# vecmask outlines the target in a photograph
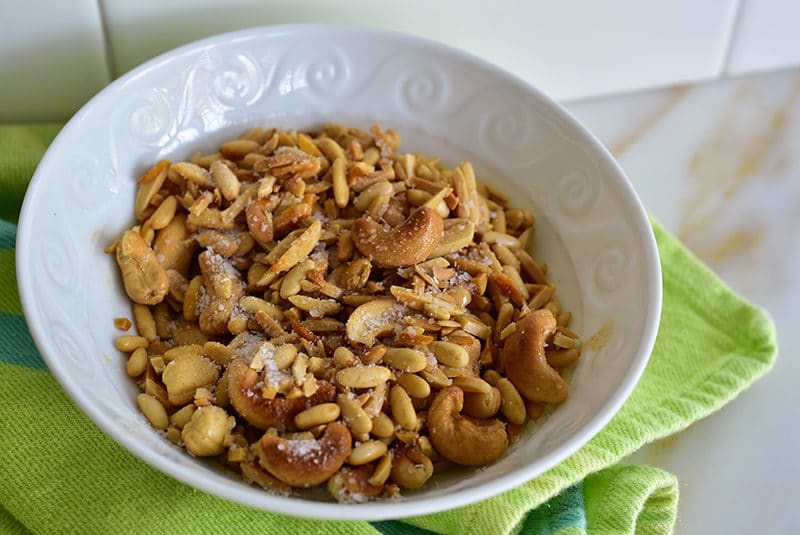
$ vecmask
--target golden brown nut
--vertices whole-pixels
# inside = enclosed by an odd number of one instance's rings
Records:
[[[271,242],[274,235],[273,222],[271,213],[266,207],[270,201],[263,199],[259,199],[252,202],[246,210],[246,222],[251,234],[258,240],[263,243]]]
[[[378,337],[385,336],[393,333],[403,315],[403,307],[395,298],[388,297],[386,298],[377,298],[361,305],[352,312],[347,320],[346,329],[348,339],[353,343],[362,344],[369,347],[373,345]]]
[[[502,353],[504,368],[507,376],[522,395],[530,401],[554,404],[563,402],[567,398],[568,389],[565,381],[547,362],[545,352],[545,340],[556,327],[556,321],[549,309],[540,309],[529,313],[517,321],[516,331],[507,338]]]
[[[347,428],[339,422],[329,423],[322,437],[318,440],[313,439],[287,440],[266,432],[258,444],[259,463],[275,477],[294,487],[308,487],[324,482],[339,470],[351,452],[351,435]]]
[[[365,501],[366,498],[374,497],[380,494],[383,489],[382,485],[372,485],[368,482],[372,474],[374,468],[370,465],[366,465],[355,468],[344,468],[331,477],[328,481],[327,486],[328,492],[339,501],[346,501],[356,502]]]
[[[475,376],[479,375],[480,365],[480,358],[482,350],[481,342],[474,336],[463,330],[459,329],[450,334],[448,338],[450,342],[455,343],[463,347],[467,351],[468,361],[464,368],[467,373]]]
[[[192,401],[196,390],[203,387],[208,388],[215,384],[219,375],[219,369],[216,364],[201,355],[187,352],[178,356],[167,365],[162,375],[162,380],[167,389],[169,400],[173,405],[180,406]]]
[[[426,207],[420,207],[410,215],[406,221],[398,227],[388,230],[383,227],[376,221],[367,216],[363,216],[354,222],[352,232],[353,242],[359,251],[377,265],[391,268],[407,266],[424,261],[436,247],[442,239],[443,227],[443,220],[434,210]]]
[[[223,452],[226,437],[231,431],[235,425],[235,419],[226,413],[225,409],[212,405],[208,405],[197,409],[181,432],[181,438],[190,452],[197,456],[214,456]]]
[[[393,458],[391,472],[391,478],[398,485],[403,488],[413,490],[419,488],[433,475],[434,469],[432,461],[426,456],[421,451],[418,447],[401,444],[393,449]]]
[[[280,396],[270,399],[263,398],[261,388],[253,388],[259,380],[259,373],[249,367],[243,359],[236,359],[230,363],[227,373],[228,379],[228,394],[230,403],[237,412],[251,425],[263,431],[273,426],[282,429],[295,429],[294,417],[308,406],[335,401],[336,395],[336,388],[330,383],[322,380],[317,381],[318,389],[310,398],[301,397],[290,399]]]
[[[504,424],[499,420],[481,420],[460,414],[463,407],[464,393],[459,387],[446,387],[439,392],[430,407],[427,418],[431,441],[438,452],[447,459],[458,464],[473,466],[482,466],[493,462],[504,452],[508,445],[508,438]]]
[[[212,336],[228,334],[228,322],[235,304],[244,294],[244,284],[239,273],[220,255],[210,250],[206,250],[198,255],[198,262],[200,266],[206,293],[211,301],[201,311],[199,319],[199,325],[203,333]]]
[[[197,246],[196,242],[190,238],[190,233],[186,226],[187,220],[187,215],[182,213],[175,215],[171,222],[164,228],[157,232],[153,244],[153,249],[165,270],[173,269],[186,276]]]
[[[244,479],[249,482],[255,483],[267,490],[285,493],[291,491],[291,486],[271,475],[268,471],[263,468],[255,461],[242,461],[240,465],[241,472]]]
[[[121,271],[126,292],[134,302],[146,305],[152,305],[162,302],[169,289],[169,279],[155,253],[138,233],[130,230],[124,233],[116,250],[116,259]]]
[[[434,258],[447,255],[456,252],[472,243],[475,231],[475,223],[467,219],[449,218],[444,221],[443,228],[443,235],[439,244],[433,249],[427,258]]]
[[[463,412],[470,416],[477,418],[491,418],[497,413],[501,406],[502,400],[500,389],[493,387],[488,394],[474,393],[469,393],[465,394]]]
[[[313,211],[311,206],[306,203],[299,203],[284,210],[274,218],[274,233],[275,239],[279,239],[283,237],[291,231],[301,227],[312,215]]]

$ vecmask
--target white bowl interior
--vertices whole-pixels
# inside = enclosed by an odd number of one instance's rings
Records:
[[[646,215],[622,172],[598,142],[555,104],[514,78],[470,56],[430,42],[376,30],[330,26],[293,26],[253,29],[204,40],[159,57],[118,80],[87,104],[60,133],[38,168],[23,206],[17,245],[19,285],[29,327],[50,369],[79,406],[106,432],[141,459],[184,482],[235,501],[284,513],[323,518],[394,518],[451,508],[491,496],[545,472],[580,447],[610,419],[630,392],[643,369],[654,343],[661,303],[661,285],[657,251]],[[208,151],[252,126],[308,129],[329,121],[364,127],[373,123],[396,129],[402,136],[401,150],[440,156],[448,163],[471,159],[479,179],[499,186],[517,205],[532,208],[538,218],[533,256],[546,262],[564,309],[574,312],[572,327],[586,339],[599,332],[598,343],[587,345],[570,381],[570,397],[543,424],[527,431],[499,462],[482,470],[460,471],[398,501],[353,505],[326,503],[323,494],[281,498],[249,485],[214,463],[197,461],[150,428],[135,406],[136,386],[124,371],[125,357],[114,348],[113,318],[131,314],[114,259],[102,250],[131,225],[135,178],[159,158],[184,159],[199,151]]]

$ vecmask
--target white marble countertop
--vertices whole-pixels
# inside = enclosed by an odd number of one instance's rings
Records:
[[[568,104],[567,108],[596,134],[617,157],[648,208],[701,259],[737,292],[767,310],[776,322],[780,352],[774,369],[723,409],[681,433],[647,447],[632,457],[631,462],[655,465],[676,474],[680,481],[680,503],[676,533],[707,534],[800,533],[800,463],[797,451],[800,435],[797,416],[800,403],[800,360],[792,343],[800,320],[800,231],[800,117],[800,68],[770,74]]]

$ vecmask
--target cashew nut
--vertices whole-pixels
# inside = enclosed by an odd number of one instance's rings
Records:
[[[181,438],[190,452],[197,456],[213,456],[222,453],[225,448],[225,438],[235,426],[235,419],[222,408],[212,405],[207,405],[196,410],[189,421],[182,429]]]
[[[377,338],[392,334],[396,325],[402,317],[404,308],[398,301],[392,298],[378,298],[361,305],[354,310],[349,317],[346,324],[346,331],[348,339],[353,343],[362,344],[366,346],[372,346]]]
[[[116,259],[121,271],[126,292],[134,302],[146,305],[153,305],[162,301],[169,290],[169,279],[165,270],[159,262],[154,252],[139,234],[130,230],[124,233],[116,250]]]
[[[175,215],[171,222],[165,227],[157,232],[153,244],[153,249],[164,269],[173,269],[186,276],[189,270],[197,244],[194,240],[189,239],[190,233],[187,228],[187,215],[182,213]]]
[[[443,227],[443,219],[433,210],[426,207],[420,207],[410,215],[406,221],[398,227],[388,230],[383,227],[376,221],[367,216],[363,216],[354,222],[352,230],[353,241],[357,249],[374,263],[380,266],[393,268],[412,265],[424,261],[438,245],[442,239]]]
[[[560,403],[566,399],[568,391],[566,381],[547,362],[545,351],[545,340],[552,333],[556,326],[556,320],[549,309],[540,309],[529,313],[517,321],[517,330],[507,338],[502,353],[503,364],[507,376],[520,393],[528,400],[553,404]]]
[[[234,305],[244,294],[244,285],[238,272],[220,255],[210,250],[206,250],[198,256],[201,271],[206,292],[212,298],[209,304],[203,308],[199,318],[200,329],[207,335],[222,335],[228,333],[228,324]]]
[[[497,413],[501,406],[502,398],[500,390],[493,386],[488,394],[470,393],[465,393],[463,412],[475,418],[491,418]]]
[[[482,466],[493,462],[504,452],[508,445],[508,438],[504,424],[498,419],[486,420],[475,419],[460,414],[463,407],[464,392],[459,387],[446,387],[439,392],[430,407],[427,418],[431,441],[438,452],[447,459],[458,464],[473,466]]]
[[[402,444],[393,450],[393,458],[391,470],[391,476],[393,481],[402,488],[413,490],[419,488],[432,476],[434,469],[432,461],[420,451],[419,447]]]
[[[258,444],[259,464],[277,478],[294,487],[309,487],[326,481],[340,469],[350,454],[352,441],[350,433],[342,423],[335,422],[328,424],[322,437],[318,440],[313,439],[287,440],[266,432]]]
[[[324,381],[317,381],[318,389],[313,395],[307,398],[302,396],[290,399],[279,396],[272,399],[264,399],[261,388],[254,388],[259,380],[259,373],[249,367],[246,361],[242,359],[235,359],[229,365],[227,373],[228,379],[228,393],[231,405],[249,424],[263,431],[270,427],[276,427],[281,429],[294,428],[294,419],[296,415],[306,409],[306,405],[311,406],[326,402],[335,401],[336,389],[331,383]]]
[[[244,461],[240,463],[240,468],[244,479],[249,482],[255,483],[267,490],[285,493],[290,491],[291,487],[282,481],[271,475],[268,471],[263,468],[255,461]]]
[[[219,369],[213,362],[199,354],[185,353],[172,360],[166,367],[162,375],[162,380],[167,389],[169,400],[173,405],[179,406],[191,402],[197,389],[203,387],[211,387],[217,381],[219,374]]]

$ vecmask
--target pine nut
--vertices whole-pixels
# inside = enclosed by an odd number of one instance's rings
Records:
[[[175,412],[170,416],[170,423],[178,429],[182,429],[189,421],[197,408],[194,404],[188,404],[183,407]]]
[[[381,366],[363,366],[342,369],[337,372],[336,377],[336,381],[341,385],[348,388],[372,388],[386,382],[392,376],[391,372],[388,368]]]
[[[524,423],[526,419],[526,411],[524,402],[521,396],[511,381],[505,378],[501,378],[497,383],[496,388],[501,392],[501,410],[503,414],[507,418],[509,422],[520,425]]]
[[[371,434],[380,438],[385,438],[392,437],[394,433],[395,425],[391,418],[381,411],[375,418],[372,418],[372,425]]]
[[[350,398],[345,394],[339,394],[337,397],[337,403],[341,410],[341,415],[345,423],[354,434],[363,434],[368,433],[372,430],[373,424],[371,419],[358,402]]]
[[[357,365],[359,361],[358,360],[351,350],[343,346],[341,346],[336,348],[334,352],[333,359],[335,365],[340,368],[345,368]]]
[[[130,353],[140,348],[148,348],[149,342],[144,336],[124,335],[117,338],[115,342],[115,345],[118,350],[125,352]]]
[[[407,430],[415,430],[417,423],[417,416],[410,397],[406,391],[400,385],[396,385],[391,388],[389,399],[394,421],[403,428]]]
[[[368,480],[368,483],[373,486],[382,486],[391,474],[392,458],[392,453],[387,451],[378,463],[372,475]]]
[[[482,379],[475,377],[461,376],[453,378],[453,385],[459,387],[465,392],[487,394],[491,391],[491,385]]]
[[[319,425],[330,423],[338,419],[341,411],[339,407],[336,403],[322,403],[309,408],[297,414],[294,419],[295,423],[299,429],[310,429]]]
[[[384,362],[396,369],[411,373],[418,372],[423,370],[428,366],[427,358],[420,351],[409,348],[392,347],[387,349],[383,357]]]
[[[149,306],[135,303],[133,305],[133,313],[138,333],[149,341],[154,341],[158,337],[154,318]]]
[[[441,341],[436,341],[429,345],[437,360],[441,364],[457,368],[462,368],[469,363],[469,356],[466,349],[462,346],[453,342]]]
[[[420,399],[429,397],[431,391],[430,384],[421,377],[417,375],[409,373],[405,373],[398,378],[397,383],[404,388],[410,397]]]
[[[169,424],[167,413],[163,405],[154,397],[144,393],[137,394],[137,404],[141,411],[155,429],[163,430],[167,428]]]
[[[387,451],[387,447],[382,441],[368,441],[362,443],[354,448],[352,450],[348,460],[351,465],[358,466],[371,462],[383,456]]]
[[[342,158],[337,158],[333,161],[332,168],[332,180],[334,197],[336,205],[340,208],[344,208],[349,204],[350,196],[350,190],[345,177],[345,160]]]
[[[130,355],[126,367],[126,371],[129,377],[135,378],[141,375],[146,370],[148,362],[148,356],[146,350],[143,348],[138,348]]]

